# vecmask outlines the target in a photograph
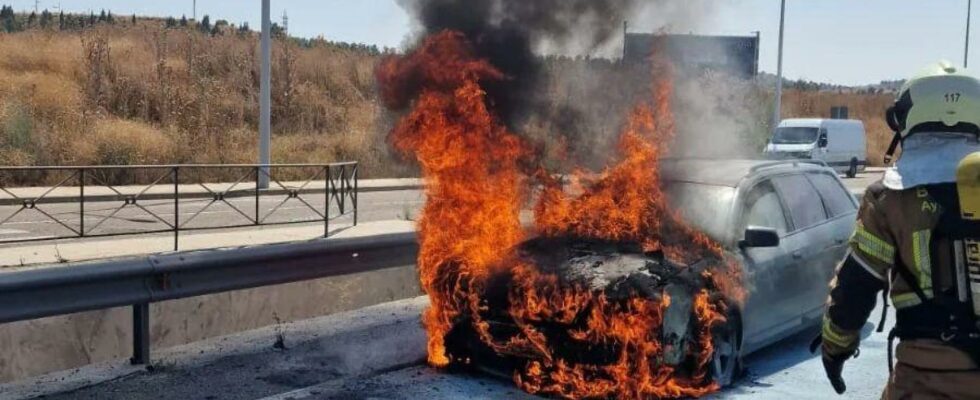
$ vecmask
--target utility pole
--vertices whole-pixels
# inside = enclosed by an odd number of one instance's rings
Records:
[[[287,12],[284,8],[282,18],[283,32],[288,35],[289,29],[289,19],[287,13]]]
[[[259,156],[259,164],[262,165],[257,181],[259,189],[267,189],[269,185],[269,175],[270,171],[267,165],[271,164],[271,63],[271,16],[271,9],[270,0],[262,0],[261,26],[261,64],[260,91]]]
[[[196,0],[193,0],[192,15],[192,20],[196,21],[197,20],[196,15]]]
[[[966,29],[965,48],[964,59],[964,68],[968,68],[969,58],[970,37],[971,25],[972,4],[972,0],[968,0],[967,16]]]
[[[622,60],[625,64],[626,58],[627,45],[628,33],[628,20],[624,20],[623,25],[623,56]]]
[[[774,106],[774,121],[772,127],[774,130],[781,121],[781,105],[783,81],[783,56],[784,38],[785,16],[785,10],[786,0],[781,0],[780,22],[779,29],[778,50],[777,73],[776,92]]]
[[[35,6],[34,11],[36,15],[39,11],[39,6],[40,0],[35,0]]]

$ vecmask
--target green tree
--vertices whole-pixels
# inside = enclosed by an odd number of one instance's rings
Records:
[[[131,22],[134,27],[137,23],[137,17],[135,13],[132,16]]]
[[[110,11],[107,12],[107,16],[106,21],[107,22],[110,24],[115,24],[115,19],[110,10]]]
[[[168,28],[173,28],[177,27],[178,23],[176,19],[173,17],[168,17],[165,22],[165,26]]]
[[[0,23],[2,23],[3,30],[8,33],[17,31],[17,24],[15,14],[13,10],[12,6],[3,6],[0,9]]]
[[[61,11],[58,18],[59,30],[65,30],[66,21],[65,20],[65,15],[64,11]]]
[[[285,30],[277,23],[273,23],[271,24],[270,35],[273,37],[281,37],[285,35]]]
[[[106,22],[107,20],[107,15],[106,10],[102,9],[100,14],[98,18],[98,22]]]
[[[42,28],[47,28],[51,23],[53,19],[53,17],[51,13],[46,9],[42,12],[40,20],[40,24]]]
[[[35,12],[31,12],[29,15],[27,22],[27,27],[30,28],[34,26],[37,21],[37,15]]]
[[[188,25],[188,20],[186,16],[187,15],[183,15],[180,21],[180,26],[183,27],[187,27]]]
[[[206,33],[210,33],[212,28],[210,20],[210,18],[208,15],[204,15],[200,23],[199,28],[202,32]]]

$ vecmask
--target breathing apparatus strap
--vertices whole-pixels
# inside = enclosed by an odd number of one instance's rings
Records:
[[[884,289],[882,292],[882,303],[883,305],[879,323],[876,330],[877,333],[881,333],[884,332],[884,327],[886,322],[889,306],[889,302],[890,282],[886,280]]]
[[[897,257],[894,267],[894,270],[898,272],[899,276],[907,283],[920,300],[922,304],[928,304],[932,303],[932,300],[928,298],[918,282],[918,280],[903,262]]]
[[[897,150],[898,146],[901,142],[902,138],[900,133],[896,132],[884,156],[884,162],[886,165],[891,163],[893,159],[894,155]]]
[[[884,156],[884,163],[887,165],[891,163],[898,146],[902,141],[902,137],[901,133],[904,129],[902,122],[899,120],[897,107],[899,103],[897,101],[896,104],[886,110],[885,120],[889,127],[894,133],[893,138]]]

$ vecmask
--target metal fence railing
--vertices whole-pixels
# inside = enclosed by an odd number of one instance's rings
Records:
[[[358,198],[358,163],[350,162],[327,164],[225,165],[184,165],[0,167],[0,229],[39,223],[47,224],[46,235],[0,239],[0,244],[80,238],[169,233],[173,234],[174,250],[179,250],[180,232],[322,222],[325,236],[329,235],[331,221],[348,216],[357,224]],[[47,186],[26,187],[23,182],[50,182]],[[260,181],[269,181],[269,188],[262,188]]]
[[[105,261],[73,264],[66,268],[46,268],[24,269],[0,273],[0,324],[116,307],[132,306],[133,364],[148,364],[150,360],[150,304],[165,301],[287,283],[304,281],[370,271],[414,265],[419,250],[415,232],[402,232],[355,238],[342,238],[252,247],[150,255]]]

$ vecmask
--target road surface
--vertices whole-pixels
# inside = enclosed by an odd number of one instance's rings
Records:
[[[246,334],[248,344],[256,349],[207,359],[210,354],[220,353],[222,347],[236,348],[235,339],[189,345],[176,356],[164,355],[151,372],[142,371],[78,389],[47,393],[46,400],[173,400],[196,399],[218,400],[231,399],[254,400],[401,399],[538,399],[518,390],[511,381],[488,375],[450,374],[424,365],[425,337],[420,325],[419,314],[427,301],[424,297],[385,304],[353,312],[269,328],[257,334]],[[821,399],[838,398],[826,381],[819,358],[806,350],[814,332],[797,335],[746,357],[747,374],[735,385],[707,398],[712,399]],[[865,326],[861,357],[847,363],[844,375],[848,385],[847,399],[877,399],[887,379],[886,333],[875,333],[870,323]],[[273,345],[279,332],[285,336],[285,350]],[[345,330],[344,326],[366,322],[370,327]],[[372,365],[372,360],[387,357],[398,360]],[[894,320],[890,316],[888,330]],[[192,361],[203,357],[206,361]]]
[[[261,399],[263,400],[393,399],[405,400],[424,399],[534,399],[539,398],[516,390],[512,382],[484,375],[447,374],[429,367],[420,365],[387,372],[366,378],[362,377],[338,380]],[[819,358],[808,353],[807,346],[816,334],[812,332],[797,335],[747,357],[747,374],[732,387],[705,398],[710,399],[779,400],[828,399],[837,397],[826,380]],[[885,334],[874,334],[863,343],[861,356],[846,365],[845,379],[848,384],[847,399],[878,399],[887,379],[887,368],[885,350]],[[872,329],[870,325],[864,330],[869,335]]]

